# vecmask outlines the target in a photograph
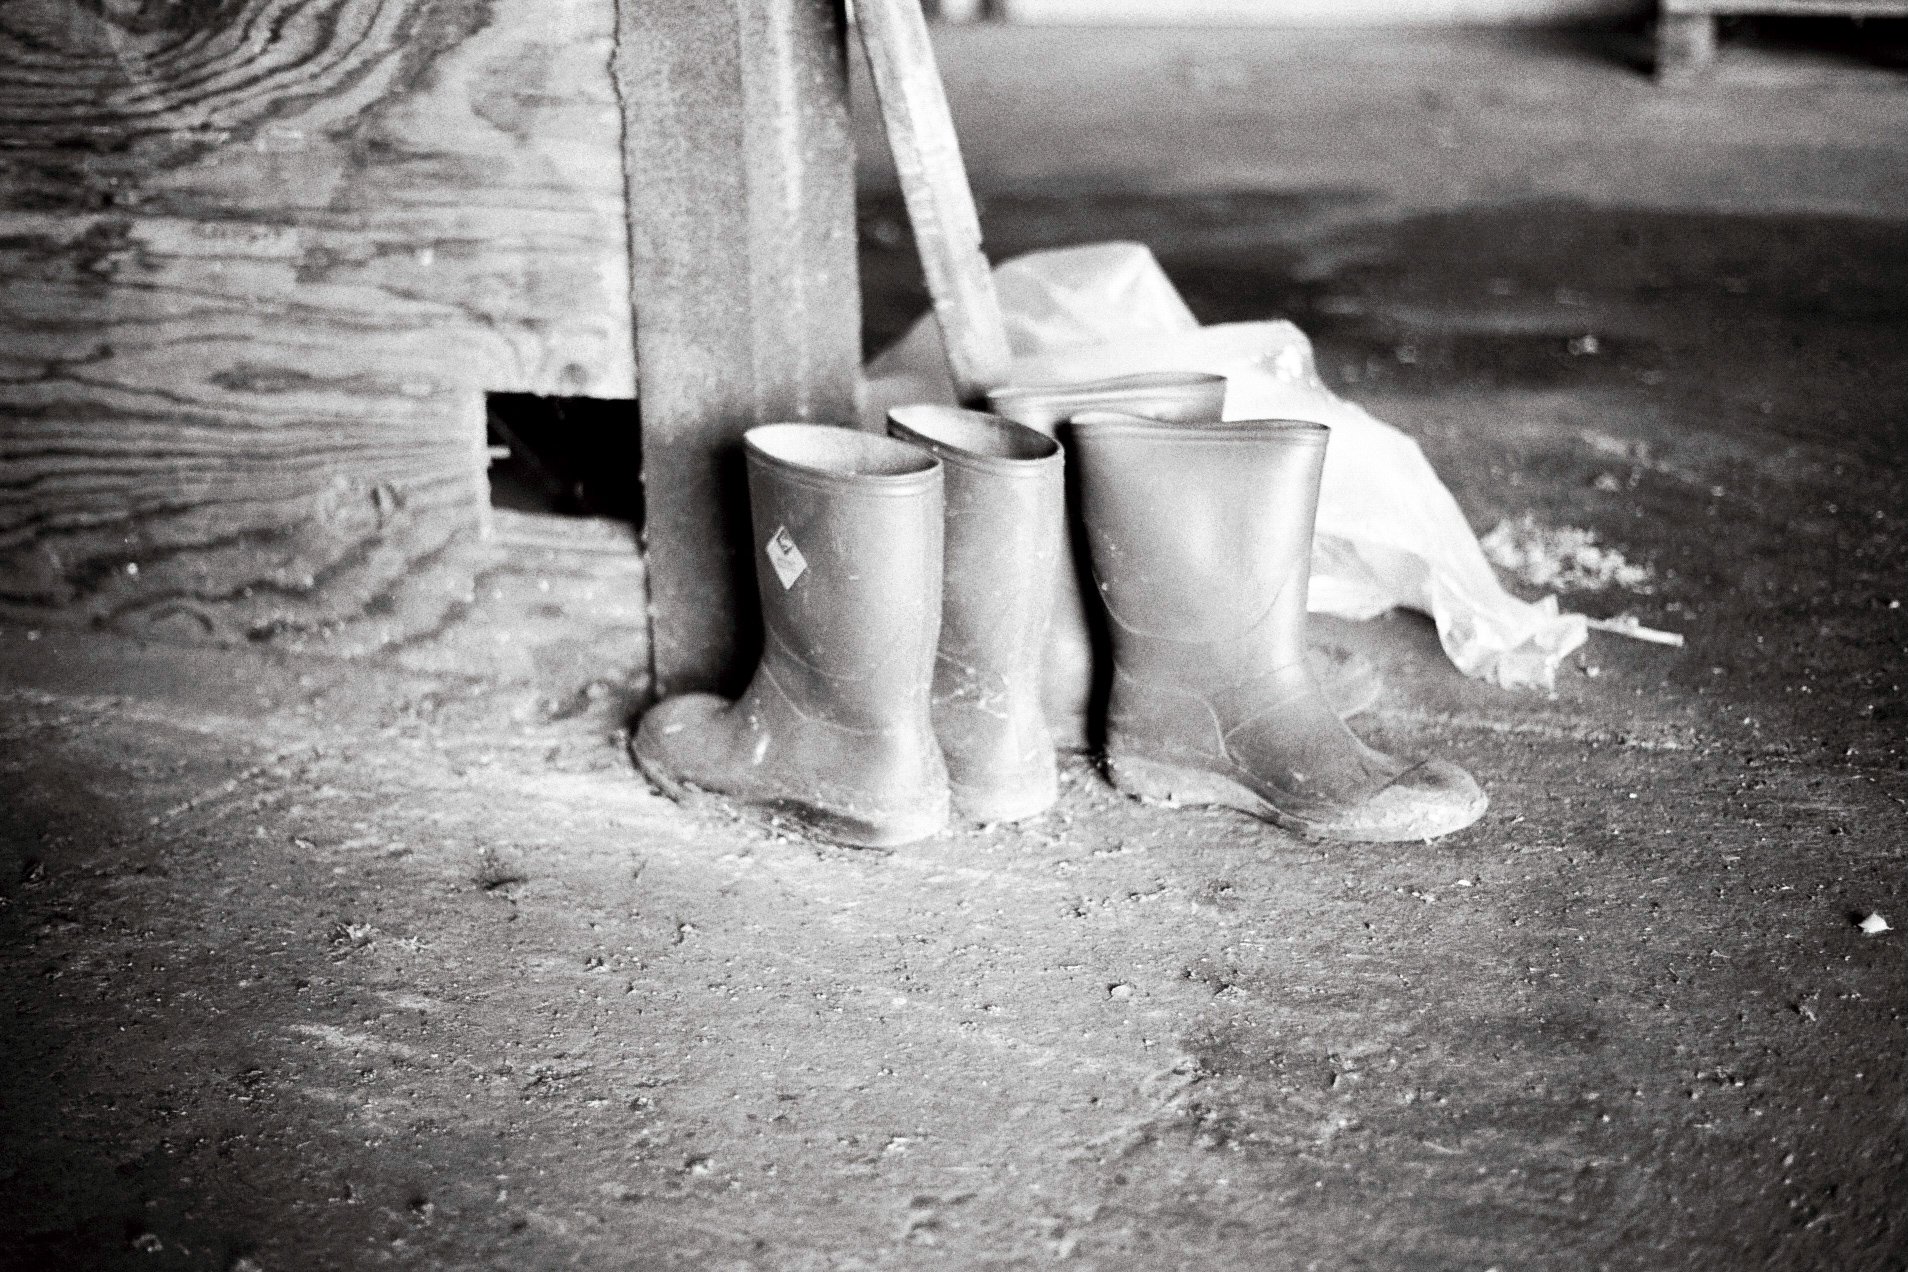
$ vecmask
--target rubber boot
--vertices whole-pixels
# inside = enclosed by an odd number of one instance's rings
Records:
[[[1365,655],[1336,643],[1308,640],[1304,655],[1327,703],[1340,719],[1347,719],[1368,709],[1375,704],[1382,691],[1382,682],[1376,666]],[[1144,422],[1146,418],[1132,413],[1094,410],[1078,413],[1069,422],[1075,422],[1099,419]],[[1202,421],[1174,421],[1186,423],[1219,423],[1219,417]]]
[[[1161,419],[1207,420],[1220,418],[1226,385],[1224,376],[1178,372],[1141,374],[1068,385],[1008,386],[988,392],[988,402],[993,412],[1050,436],[1076,413],[1095,410],[1114,410]],[[1086,567],[1085,546],[1073,538],[1062,510],[1062,537],[1070,546],[1057,563],[1053,615],[1042,664],[1042,702],[1056,745],[1066,750],[1086,750],[1092,745],[1105,692],[1103,672],[1096,686],[1096,662],[1094,628],[1083,590]]]
[[[919,840],[944,828],[950,814],[946,768],[931,727],[929,700],[942,587],[942,468],[930,453],[891,439],[830,425],[774,424],[749,429],[744,440],[765,648],[749,686],[735,703],[705,693],[667,699],[644,716],[631,748],[644,774],[667,794],[682,799],[691,788],[727,795],[762,812],[779,815],[810,835],[853,846],[887,847]]]
[[[1352,841],[1409,840],[1448,834],[1474,822],[1488,806],[1486,796],[1466,772],[1444,761],[1407,762],[1375,751],[1356,738],[1327,704],[1305,660],[1305,615],[1314,522],[1328,429],[1318,424],[1272,421],[1180,426],[1120,417],[1076,418],[1071,427],[1094,578],[1109,615],[1114,667],[1108,717],[1107,774],[1119,789],[1138,796],[1231,807],[1306,835]]]
[[[1041,704],[1041,662],[1054,600],[1051,583],[1062,548],[1063,475],[1060,447],[1053,439],[997,416],[945,406],[922,405],[897,408],[889,413],[889,434],[930,450],[942,463],[945,483],[944,559],[941,627],[931,695],[933,726],[947,763],[955,817],[982,822],[1009,822],[1035,815],[1055,803],[1058,787],[1054,747]]]
[[[1197,372],[1154,372],[1067,385],[1007,386],[988,393],[989,404],[997,413],[1051,435],[1076,416],[1104,410],[1161,421],[1210,424],[1222,419],[1227,382],[1223,375]],[[1103,683],[1096,686],[1094,628],[1080,581],[1087,575],[1085,547],[1076,540],[1062,572],[1046,660],[1049,720],[1061,745],[1069,750],[1088,748],[1090,704],[1105,692]],[[1363,655],[1335,644],[1309,646],[1307,656],[1329,703],[1343,719],[1372,707],[1383,689],[1376,667]]]

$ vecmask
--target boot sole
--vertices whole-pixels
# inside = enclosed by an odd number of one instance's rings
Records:
[[[1307,837],[1344,842],[1405,842],[1426,840],[1453,832],[1475,822],[1484,810],[1480,807],[1419,828],[1401,829],[1342,828],[1285,812],[1243,784],[1206,769],[1170,764],[1129,755],[1107,757],[1106,774],[1115,787],[1127,795],[1185,805],[1227,807]]]
[[[1033,796],[1017,795],[1004,798],[983,788],[962,786],[950,783],[954,816],[962,821],[984,824],[1014,823],[1036,816],[1052,808],[1058,801],[1058,789],[1044,790]]]
[[[638,754],[632,754],[638,768],[649,783],[674,803],[693,809],[716,807],[731,809],[766,829],[781,831],[791,829],[806,837],[848,847],[877,849],[898,847],[925,839],[945,828],[947,817],[922,819],[913,823],[878,823],[845,815],[787,799],[751,800],[705,789],[673,777]]]

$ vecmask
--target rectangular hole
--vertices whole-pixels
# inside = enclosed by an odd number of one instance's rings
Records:
[[[496,508],[549,515],[611,518],[640,528],[643,521],[639,409],[635,400],[545,396],[520,393],[489,393],[486,400],[491,504]]]

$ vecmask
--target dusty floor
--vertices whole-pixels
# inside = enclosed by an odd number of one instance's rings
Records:
[[[995,251],[1123,235],[1151,242],[1204,318],[1290,315],[1314,332],[1331,381],[1420,438],[1481,531],[1508,517],[1591,530],[1655,581],[1569,596],[1569,604],[1687,633],[1683,651],[1595,635],[1549,699],[1466,683],[1441,663],[1428,624],[1406,615],[1337,630],[1386,665],[1388,693],[1360,728],[1379,744],[1453,757],[1480,775],[1495,803],[1478,828],[1433,846],[1320,847],[1229,815],[1131,805],[1076,763],[1058,811],[1021,829],[961,830],[892,855],[827,849],[671,805],[643,789],[623,757],[620,679],[501,686],[393,666],[138,647],[55,631],[0,630],[0,958],[0,1265],[23,1268],[1008,1268],[1060,1261],[1096,1268],[1900,1268],[1908,1266],[1906,932],[1864,937],[1855,920],[1876,910],[1908,930],[1904,430],[1908,425],[1908,210],[1848,193],[1898,180],[1900,155],[1872,136],[1834,168],[1844,193],[1770,188],[1766,213],[1604,187],[1516,203],[1478,181],[1426,201],[1306,185],[1063,196],[995,180],[985,215]],[[917,308],[895,201],[874,193],[865,209],[871,338],[894,333]],[[1782,133],[1790,104],[1725,85],[1748,130]],[[1815,172],[1821,149],[1749,140],[1770,167]],[[1900,108],[1861,86],[1829,112],[1874,120]]]

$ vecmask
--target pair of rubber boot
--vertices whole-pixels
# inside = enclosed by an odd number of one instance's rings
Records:
[[[646,776],[677,799],[691,787],[731,795],[818,837],[855,846],[890,847],[933,835],[955,815],[976,822],[1014,821],[1043,811],[1057,799],[1055,749],[1040,703],[1040,671],[1064,526],[1062,456],[1054,440],[995,416],[948,407],[918,406],[893,411],[888,438],[826,425],[776,424],[751,429],[744,440],[765,644],[747,691],[734,703],[703,693],[672,698],[645,714],[631,749]]]
[[[704,694],[671,699],[645,716],[632,748],[645,774],[674,796],[688,786],[730,794],[835,842],[884,847],[923,838],[947,823],[952,803],[977,820],[1008,820],[1052,803],[1055,769],[1037,672],[1056,570],[1065,550],[1058,451],[1048,439],[985,414],[924,406],[896,411],[890,428],[907,443],[823,426],[773,425],[752,430],[746,441],[766,645],[752,684],[735,704]],[[1445,762],[1406,763],[1363,746],[1334,712],[1307,663],[1304,627],[1312,532],[1327,429],[1277,422],[1184,424],[1104,411],[1071,413],[1072,445],[1094,587],[1109,619],[1112,670],[1106,726],[1108,776],[1128,794],[1229,806],[1312,836],[1354,840],[1428,839],[1474,822],[1486,800],[1469,776]]]

